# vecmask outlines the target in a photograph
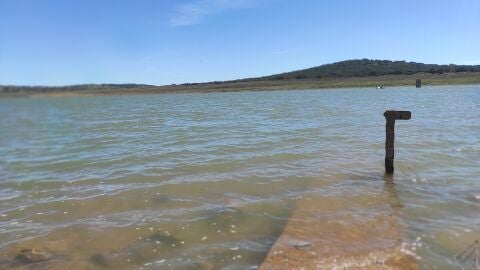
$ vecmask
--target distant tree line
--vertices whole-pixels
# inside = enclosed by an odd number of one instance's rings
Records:
[[[393,75],[410,75],[420,73],[441,74],[445,73],[466,72],[480,72],[480,65],[473,66],[467,65],[453,65],[455,64],[446,65],[426,64],[413,62],[399,61],[377,60],[362,59],[360,60],[349,60],[302,70],[258,78],[253,78],[249,80],[271,80],[312,79],[357,77]]]
[[[28,93],[33,92],[31,93],[43,92],[41,93],[56,92],[62,92],[83,91],[94,90],[96,91],[101,90],[124,89],[142,88],[142,89],[155,87],[156,86],[141,84],[80,84],[82,85],[62,86],[20,86],[0,85],[0,92],[7,93],[22,93],[20,92]]]

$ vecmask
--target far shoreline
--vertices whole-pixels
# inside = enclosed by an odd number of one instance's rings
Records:
[[[480,72],[464,72],[460,73],[454,73],[434,74],[422,73],[411,75],[392,75],[327,79],[266,80],[244,81],[240,80],[236,81],[217,82],[175,85],[158,86],[140,85],[132,85],[128,87],[122,87],[122,85],[92,85],[61,87],[30,87],[10,86],[0,86],[0,98],[15,98],[58,97],[95,96],[124,95],[159,94],[202,93],[242,92],[261,91],[323,89],[352,88],[393,87],[410,86],[415,87],[415,82],[418,78],[422,80],[422,86],[465,85],[475,85],[480,84]],[[8,91],[3,90],[8,87]]]

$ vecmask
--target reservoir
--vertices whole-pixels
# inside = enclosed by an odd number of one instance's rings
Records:
[[[292,217],[304,207],[319,210],[305,222],[332,221],[368,225],[369,217],[380,215],[384,212],[394,216],[395,224],[384,222],[384,231],[396,231],[395,236],[420,269],[470,269],[472,262],[460,263],[455,257],[480,237],[480,86],[452,86],[397,87],[380,90],[367,88],[186,94],[21,98],[0,100],[0,269],[9,269],[29,262],[21,252],[45,253],[47,258],[34,263],[41,269],[254,269],[260,266]],[[385,119],[382,114],[388,109],[412,111],[412,120],[396,122],[395,130],[395,173],[392,179],[384,176]],[[311,240],[338,246],[346,255],[359,251],[360,245],[348,245],[347,231],[335,229],[340,238],[326,232],[311,235]],[[375,249],[382,249],[382,242],[375,241]],[[363,237],[367,246],[371,243],[368,235]],[[310,244],[300,243],[300,249]]]

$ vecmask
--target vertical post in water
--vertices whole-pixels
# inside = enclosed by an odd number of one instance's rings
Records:
[[[383,114],[386,119],[386,133],[385,152],[386,150],[385,159],[385,168],[386,174],[393,174],[394,170],[394,147],[395,131],[394,133],[395,125],[395,120],[409,120],[411,117],[411,111],[398,111],[388,110]]]
[[[417,79],[416,82],[416,88],[421,88],[422,82],[421,84],[421,79]]]
[[[391,114],[388,110],[384,115],[386,119],[386,133],[385,152],[386,150],[385,157],[385,170],[387,174],[393,174],[394,170],[393,162],[394,158],[394,137],[395,137],[394,133],[395,119],[393,118],[393,114]]]

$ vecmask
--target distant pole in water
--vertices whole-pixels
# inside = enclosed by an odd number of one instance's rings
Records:
[[[400,111],[388,110],[383,114],[386,119],[386,139],[385,148],[386,152],[385,161],[385,169],[387,174],[393,174],[394,170],[394,140],[395,136],[394,132],[395,124],[395,120],[407,120],[411,119],[411,111]]]
[[[416,88],[421,88],[422,83],[421,80],[422,79],[417,79],[416,82]]]

